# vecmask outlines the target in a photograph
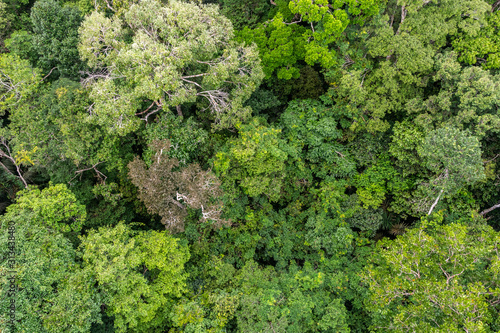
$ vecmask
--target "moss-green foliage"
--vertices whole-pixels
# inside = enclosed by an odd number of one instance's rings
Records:
[[[35,65],[48,73],[54,66],[56,71],[54,77],[58,76],[78,79],[84,67],[79,57],[77,48],[78,40],[78,35],[77,30],[83,19],[83,17],[79,10],[70,6],[62,6],[55,1],[49,0],[44,1],[37,1],[31,11],[31,18],[33,29],[33,47],[36,51],[38,55]]]
[[[24,30],[17,31],[13,33],[10,39],[6,40],[6,44],[10,51],[30,61],[35,66],[41,69],[47,74],[51,73],[50,79],[56,79],[62,77],[77,79],[81,76],[80,71],[86,69],[79,57],[78,51],[76,48],[79,40],[77,30],[83,20],[83,16],[78,9],[72,6],[62,6],[57,1],[49,0],[44,1],[37,1],[31,11],[31,29],[27,31],[27,27],[23,27]]]
[[[352,174],[355,168],[355,164],[348,151],[340,143],[343,134],[339,127],[334,108],[326,107],[323,103],[313,100],[291,102],[281,118],[281,122],[284,127],[284,134],[291,145],[301,152],[301,158],[305,161],[309,162],[309,168],[318,176],[323,178],[329,175],[336,175],[344,176]]]
[[[255,0],[242,2],[237,0],[219,0],[222,14],[231,20],[235,29],[239,30],[245,27],[253,28],[259,23],[266,20],[271,9],[271,5],[269,1],[261,0]]]
[[[176,117],[171,113],[161,114],[153,123],[146,125],[145,136],[148,146],[155,140],[169,140],[171,144],[171,148],[167,156],[178,159],[182,165],[188,164],[197,160],[205,160],[204,150],[207,145],[208,136],[208,132],[202,129],[200,125],[191,117],[185,120],[180,117]],[[144,155],[144,160],[149,161],[153,153],[149,148]]]
[[[29,29],[31,22],[29,12],[31,6],[33,5],[34,1],[26,0],[2,0],[0,3],[0,52],[4,52],[8,51],[5,45],[5,40],[8,39],[11,33],[17,30],[25,29]]]

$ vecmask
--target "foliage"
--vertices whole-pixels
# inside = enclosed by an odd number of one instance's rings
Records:
[[[184,264],[189,258],[188,248],[179,245],[177,240],[165,232],[159,232],[151,230],[144,232],[135,232],[128,226],[121,223],[113,228],[101,228],[97,231],[93,230],[82,240],[81,247],[84,271],[93,276],[98,285],[99,290],[107,307],[107,313],[114,316],[114,320],[116,332],[149,332],[156,331],[164,325],[165,316],[173,298],[178,297],[185,291],[185,282],[187,275],[184,271]]]
[[[240,138],[229,140],[223,151],[217,154],[214,163],[215,172],[226,180],[227,189],[241,187],[244,193],[251,197],[255,197],[262,194],[268,197],[270,201],[278,201],[285,174],[285,164],[289,155],[295,152],[287,146],[284,140],[280,138],[281,129],[270,128],[261,123],[258,118],[254,118],[250,124],[239,127]]]
[[[332,109],[325,107],[322,103],[311,100],[304,100],[290,103],[281,118],[285,133],[291,145],[295,146],[300,151],[302,151],[302,158],[312,164],[311,168],[318,176],[323,177],[327,175],[336,175],[343,176],[351,174],[354,171],[355,165],[345,148],[339,142],[342,136],[342,132],[338,127],[338,123]]]
[[[16,327],[10,331],[37,332],[392,332],[500,332],[498,271],[499,265],[500,185],[500,77],[497,58],[499,1],[493,0],[81,0],[0,0],[0,246],[0,291],[9,294],[9,250],[12,245],[9,222],[15,222]],[[4,331],[11,298],[0,298],[0,330]]]
[[[191,163],[200,158],[204,158],[202,151],[207,146],[208,132],[201,128],[199,124],[192,118],[184,119],[180,117],[176,117],[171,113],[165,113],[156,118],[154,123],[147,124],[145,136],[148,145],[157,140],[170,140],[171,148],[168,152],[168,156],[176,159],[183,165]],[[155,152],[148,149],[144,155],[144,160],[149,160],[151,155]]]
[[[122,135],[138,129],[140,116],[147,120],[148,116],[162,109],[180,106],[185,103],[199,102],[201,108],[210,110],[215,129],[230,128],[249,117],[250,108],[241,106],[261,82],[262,74],[256,49],[251,46],[243,46],[233,41],[233,30],[230,21],[221,15],[215,6],[170,1],[165,7],[155,0],[148,0],[132,5],[122,17],[108,18],[96,11],[86,18],[80,29],[80,40],[79,49],[81,56],[95,70],[86,81],[92,86],[91,96],[95,102],[94,112],[97,121],[109,130]],[[138,58],[142,61],[140,66],[135,66]]]
[[[4,115],[6,111],[9,111],[19,106],[29,98],[31,94],[35,92],[40,82],[40,74],[39,70],[31,68],[28,61],[20,59],[18,56],[11,54],[0,54],[0,115]]]
[[[498,244],[498,235],[488,226],[473,227],[457,224],[441,226],[423,219],[422,225],[393,240],[385,240],[378,243],[376,255],[367,267],[363,276],[370,289],[370,297],[365,302],[367,309],[371,312],[374,319],[372,330],[377,331],[394,331],[421,330],[437,332],[444,332],[466,330],[470,332],[486,332],[490,330],[499,297],[498,288],[498,257],[496,251]]]
[[[486,69],[491,68],[500,69],[499,47],[500,43],[498,30],[500,26],[500,13],[497,9],[495,12],[492,8],[492,13],[487,16],[487,23],[475,34],[462,34],[453,41],[453,49],[460,53],[459,60],[469,65],[480,64]]]
[[[92,287],[93,280],[80,269],[72,243],[56,230],[70,227],[61,223],[68,217],[82,215],[81,207],[74,202],[74,197],[63,187],[57,185],[44,192],[33,190],[23,193],[18,199],[18,203],[11,205],[1,220],[0,233],[1,254],[0,258],[0,278],[3,296],[0,302],[1,311],[3,319],[0,324],[3,330],[7,330],[10,310],[13,299],[15,303],[15,319],[14,323],[16,331],[42,332],[89,332],[91,322],[100,322],[100,297]]]
[[[470,136],[460,130],[446,127],[431,132],[425,139],[419,150],[419,155],[426,159],[426,166],[435,174],[439,175],[438,181],[439,185],[435,184],[447,192],[452,192],[465,184],[470,184],[478,181],[484,179],[484,168],[482,163],[480,145],[476,137]]]
[[[270,10],[270,4],[268,1],[258,0],[247,1],[243,2],[235,0],[219,0],[221,7],[221,13],[231,21],[235,29],[241,30],[244,27],[248,27],[252,28],[259,23],[267,18],[268,13]]]
[[[76,232],[80,231],[86,218],[86,211],[84,206],[78,202],[74,194],[63,184],[51,185],[41,191],[35,188],[21,191],[17,193],[18,197],[15,204],[8,207],[7,212],[11,214],[18,214],[30,217],[31,222],[48,228],[49,230],[59,232]]]
[[[48,74],[52,69],[56,69],[55,77],[80,78],[80,72],[85,68],[80,60],[77,48],[78,40],[78,29],[83,19],[81,14],[78,9],[70,6],[62,6],[54,0],[41,0],[36,2],[31,11],[31,18],[33,29],[33,37],[32,42],[37,54],[36,58],[32,59],[33,64]]]
[[[0,52],[3,53],[7,51],[4,44],[6,39],[8,39],[11,33],[17,30],[25,29],[29,28],[30,24],[31,24],[30,20],[29,9],[33,5],[33,1],[27,0],[2,0],[0,3]]]
[[[379,3],[373,0],[363,1],[333,1],[323,0],[317,1],[299,0],[297,1],[279,1],[280,5],[277,13],[273,19],[252,29],[245,26],[239,35],[240,40],[250,43],[255,42],[259,48],[266,78],[270,78],[275,72],[278,78],[287,80],[299,77],[299,69],[298,62],[302,61],[311,66],[317,64],[324,68],[328,68],[336,64],[336,53],[330,47],[340,36],[350,22],[361,25],[369,17],[376,14],[379,9]]]
[[[378,61],[374,68],[355,68],[350,70],[341,77],[339,87],[334,87],[337,101],[352,110],[354,122],[352,130],[366,130],[372,133],[387,131],[390,126],[386,118],[412,112],[412,106],[421,99],[432,75],[441,49],[446,46],[447,40],[459,32],[475,35],[485,21],[485,16],[489,5],[482,0],[425,2],[411,1],[390,1],[385,8],[385,15],[376,17],[367,29],[372,35],[367,40],[365,46],[369,55]]]

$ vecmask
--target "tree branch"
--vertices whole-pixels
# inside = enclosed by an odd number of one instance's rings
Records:
[[[397,36],[400,32],[401,27],[405,19],[407,14],[407,11],[405,7],[406,6],[402,6],[401,11],[401,20],[396,33]]]
[[[51,74],[53,70],[57,68],[58,67],[53,67],[47,75],[42,78],[41,82],[42,82]]]
[[[183,117],[181,106],[182,105],[177,105],[176,108],[177,112],[179,117]]]
[[[498,10],[498,9],[500,6],[500,0],[497,0],[492,6],[491,13],[492,13],[497,10]]]
[[[442,188],[438,196],[433,204],[430,209],[428,213],[428,215],[430,215],[437,204],[444,190]]]
[[[75,173],[76,175],[68,182],[71,183],[71,181],[79,175],[81,176],[85,171],[93,170],[96,172],[97,176],[101,182],[105,184],[105,180],[107,179],[107,176],[105,175],[96,168],[99,164],[103,163],[104,162],[99,162],[90,167],[75,171]],[[103,178],[104,176],[104,180]]]
[[[7,152],[7,153],[0,149],[0,157],[4,157],[10,160],[16,168],[16,169],[18,176],[23,183],[26,189],[27,187],[28,189],[28,185],[21,172],[20,167],[16,162],[16,161],[12,156],[10,149],[4,137],[1,137],[0,143],[6,148]],[[7,169],[3,164],[2,165],[3,167]],[[8,170],[11,174],[13,173]]]
[[[484,215],[498,208],[500,208],[500,203],[497,204],[479,213],[479,215],[483,216]]]

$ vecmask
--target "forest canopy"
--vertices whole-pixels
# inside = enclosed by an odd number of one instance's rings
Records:
[[[0,0],[0,331],[40,333],[210,332],[281,333],[332,332],[500,332],[500,0]]]

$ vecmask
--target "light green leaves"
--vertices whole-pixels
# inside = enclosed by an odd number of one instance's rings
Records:
[[[166,231],[133,232],[129,226],[120,223],[114,228],[100,228],[98,232],[93,230],[82,240],[81,249],[83,253],[83,266],[85,270],[92,274],[97,282],[108,307],[108,313],[115,316],[115,329],[119,332],[149,332],[159,327],[163,327],[171,298],[180,296],[185,290],[187,276],[184,272],[184,264],[189,258],[188,248],[178,245],[177,240],[168,235]]]
[[[432,332],[457,332],[465,329],[471,332],[489,332],[493,318],[490,314],[500,296],[498,286],[499,281],[494,267],[489,264],[496,261],[498,256],[495,252],[498,246],[498,234],[489,227],[481,226],[474,228],[458,224],[443,225],[435,229],[426,227],[425,220],[421,227],[410,230],[404,235],[394,240],[386,240],[379,243],[371,264],[366,269],[363,276],[370,289],[370,297],[364,303],[374,319],[372,330],[383,332],[391,331],[402,332],[413,330]]]
[[[79,203],[76,199],[75,195],[63,184],[51,185],[41,191],[37,188],[24,190],[18,193],[18,197],[15,204],[8,207],[8,214],[27,214],[30,218],[32,222],[41,226],[45,226],[50,230],[60,232],[76,232],[80,231],[86,218],[86,211],[85,206]]]
[[[18,56],[10,54],[0,54],[0,115],[3,115],[7,111],[9,111],[28,99],[32,93],[36,91],[41,80],[40,70],[31,68],[28,61],[20,59]]]
[[[299,66],[297,62],[302,60],[309,65],[319,65],[323,68],[327,69],[336,64],[336,54],[332,46],[344,31],[349,23],[363,24],[367,18],[378,13],[380,1],[368,0],[356,1],[300,0],[284,1],[289,4],[286,9],[281,7],[273,19],[266,23],[252,30],[245,27],[242,32],[238,33],[240,39],[248,43],[254,42],[258,45],[262,60],[266,78],[270,78],[275,72],[279,79],[287,80],[299,77]]]
[[[0,281],[2,297],[0,301],[0,313],[5,314],[9,313],[12,299],[15,303],[15,327],[17,331],[49,333],[63,332],[80,333],[89,332],[92,323],[100,321],[101,298],[93,288],[93,282],[90,276],[82,272],[76,261],[76,254],[70,241],[57,231],[78,230],[85,215],[85,207],[76,203],[73,195],[62,185],[56,185],[42,191],[36,190],[22,192],[16,203],[9,207],[6,213],[0,220]],[[0,329],[7,331],[7,320],[1,320]],[[15,287],[10,288],[12,281]],[[10,276],[14,280],[7,280]]]
[[[280,129],[271,128],[260,124],[258,119],[255,118],[251,124],[240,127],[240,137],[229,141],[225,150],[217,154],[214,163],[215,171],[217,172],[229,182],[237,181],[239,185],[248,196],[255,197],[262,194],[267,196],[271,201],[278,201],[282,185],[285,175],[285,162],[288,158],[289,154],[287,152],[288,148],[283,139],[280,138]]]
[[[245,47],[233,41],[233,31],[230,21],[221,15],[215,6],[170,1],[165,7],[155,0],[148,0],[132,5],[122,17],[106,18],[102,13],[93,12],[80,27],[81,41],[79,47],[81,56],[96,70],[86,81],[92,86],[91,96],[95,102],[95,116],[100,124],[104,125],[111,131],[122,135],[138,129],[140,117],[145,120],[154,113],[186,103],[197,103],[200,110],[209,110],[214,129],[230,128],[249,117],[251,110],[242,106],[244,102],[258,86],[263,76],[257,51],[253,46]],[[127,27],[131,29],[131,36],[127,37]]]

